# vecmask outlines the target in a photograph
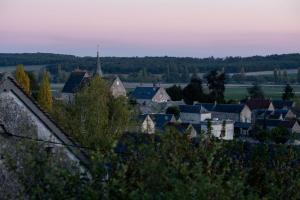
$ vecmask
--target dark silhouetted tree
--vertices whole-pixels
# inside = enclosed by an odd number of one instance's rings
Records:
[[[172,114],[176,117],[179,117],[180,115],[180,111],[178,107],[176,106],[170,106],[172,107],[168,107],[166,111],[166,114]]]
[[[216,70],[212,70],[206,77],[206,78],[209,90],[209,94],[210,98],[214,101],[217,101],[218,103],[222,103],[226,100],[224,99],[225,85],[225,74],[220,72]]]
[[[264,93],[261,87],[261,86],[256,83],[254,84],[253,85],[253,86],[249,88],[247,88],[248,93],[250,97],[250,98],[259,99],[264,99]]]
[[[287,84],[284,89],[282,96],[282,99],[285,100],[290,100],[294,98],[295,96],[295,94],[292,87],[288,84]]]
[[[183,98],[186,104],[190,104],[191,105],[196,101],[203,102],[201,101],[205,100],[205,94],[203,93],[202,80],[195,74],[194,74],[191,79],[190,83],[183,89]]]
[[[180,86],[174,85],[173,86],[166,89],[166,91],[170,97],[171,97],[172,101],[181,101],[183,99],[183,95],[182,88]]]

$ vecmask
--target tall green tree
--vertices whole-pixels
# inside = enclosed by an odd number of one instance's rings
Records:
[[[30,82],[30,88],[31,92],[37,92],[39,88],[38,82],[34,73],[35,72],[29,71],[27,72]]]
[[[52,105],[53,101],[52,97],[51,88],[49,80],[48,72],[46,71],[45,71],[43,76],[42,81],[39,88],[37,99],[38,103],[45,109],[49,112],[53,111],[52,110]]]
[[[170,97],[171,97],[172,101],[181,101],[183,98],[183,93],[182,89],[180,85],[176,86],[178,85],[173,85],[173,86],[166,89],[166,91]]]
[[[282,96],[282,99],[285,100],[290,100],[294,98],[295,96],[295,94],[292,87],[291,88],[290,84],[287,84],[284,89]]]
[[[209,94],[212,100],[218,102],[218,103],[222,103],[225,102],[224,94],[225,90],[225,74],[220,72],[216,70],[212,70],[206,77],[206,78],[209,90]]]
[[[206,100],[205,93],[204,95],[202,84],[202,80],[195,74],[194,74],[191,79],[190,83],[183,89],[183,98],[186,104],[191,104],[191,105],[196,101],[202,102]]]
[[[166,114],[172,114],[176,117],[179,117],[180,115],[180,111],[178,107],[176,106],[170,106],[172,107],[168,107],[166,111]]]
[[[247,88],[247,89],[249,96],[254,99],[264,99],[264,93],[261,87],[261,86],[256,83],[255,83],[251,86],[253,87]]]
[[[27,94],[30,94],[30,80],[27,74],[24,69],[24,66],[20,64],[21,65],[17,65],[16,72],[16,80],[21,86]]]
[[[111,149],[112,145],[116,142],[126,129],[129,121],[129,108],[127,102],[124,98],[113,98],[110,93],[110,91],[105,82],[101,77],[97,75],[83,88],[76,94],[74,103],[71,108],[71,117],[69,120],[71,125],[69,126],[72,130],[73,136],[85,146],[105,151]]]

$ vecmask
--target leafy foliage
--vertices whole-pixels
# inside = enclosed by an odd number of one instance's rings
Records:
[[[287,84],[284,89],[282,96],[282,99],[285,100],[290,100],[294,98],[295,96],[295,94],[292,87],[288,84]]]
[[[189,84],[183,89],[183,97],[186,104],[191,104],[191,106],[194,102],[195,101],[204,102],[206,98],[204,92],[203,93],[202,81],[197,75],[193,75],[191,79]]]
[[[115,98],[111,95],[108,87],[104,80],[96,74],[89,83],[89,84],[76,93],[74,104],[65,106],[59,103],[55,104],[55,111],[53,115],[62,125],[65,129],[72,133],[75,138],[84,146],[90,147],[94,149],[99,148],[104,151],[111,148],[114,143],[122,134],[128,125],[130,116],[130,110],[127,101],[123,97]]]
[[[180,111],[178,107],[176,106],[170,106],[172,107],[168,107],[166,111],[166,114],[172,114],[176,117],[179,117],[180,115]]]
[[[253,83],[253,86],[249,88],[247,88],[249,96],[254,99],[264,99],[264,93],[260,85],[259,85],[255,83],[254,85]]]
[[[139,134],[129,134],[124,136],[117,146],[127,147],[120,151],[102,153],[95,152],[91,169],[93,179],[89,180],[80,178],[79,174],[72,174],[57,166],[54,159],[33,151],[26,160],[30,161],[27,169],[34,169],[20,175],[25,184],[29,196],[33,199],[76,199],[80,198],[89,199],[285,199],[296,199],[300,198],[299,187],[300,174],[298,167],[299,149],[282,145],[250,144],[238,142],[225,142],[211,138],[203,139],[196,143],[192,144],[186,135],[178,134],[176,130],[171,129],[158,136]],[[104,180],[108,168],[109,178]]]
[[[30,94],[30,80],[28,75],[27,74],[24,70],[24,66],[22,65],[18,65],[16,69],[16,80],[22,87],[27,94]]]
[[[225,73],[217,71],[218,70],[212,70],[206,77],[206,78],[209,90],[209,95],[211,100],[220,103],[224,103],[225,101],[224,97],[225,87]]]
[[[170,97],[172,101],[181,101],[183,99],[182,88],[180,86],[174,85],[173,86],[166,89],[166,91]]]
[[[52,105],[53,101],[52,97],[51,88],[50,86],[48,72],[44,72],[43,78],[39,88],[38,95],[37,99],[39,104],[45,109],[50,112],[52,111]]]

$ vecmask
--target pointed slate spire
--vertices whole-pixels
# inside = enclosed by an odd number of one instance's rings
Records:
[[[97,63],[96,74],[98,74],[101,78],[103,76],[103,72],[102,72],[100,60],[99,55],[99,44],[97,47]]]

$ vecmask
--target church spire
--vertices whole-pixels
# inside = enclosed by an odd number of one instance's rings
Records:
[[[102,77],[103,75],[102,71],[101,66],[99,55],[99,44],[97,47],[97,63],[96,74],[97,74]]]

